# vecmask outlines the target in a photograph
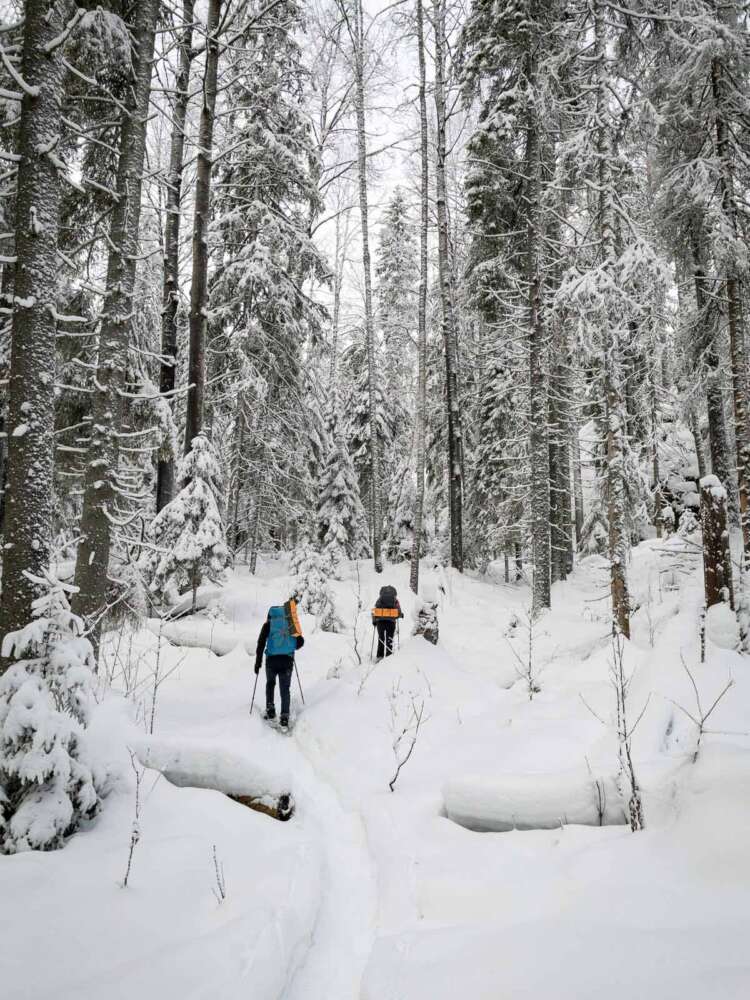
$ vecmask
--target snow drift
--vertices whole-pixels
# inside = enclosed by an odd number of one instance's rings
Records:
[[[502,775],[495,778],[474,777],[454,779],[444,785],[443,796],[446,815],[455,823],[477,832],[503,832],[513,830],[549,829],[571,824],[594,826],[624,824],[627,820],[619,790],[613,777],[598,777],[578,770],[551,774]]]

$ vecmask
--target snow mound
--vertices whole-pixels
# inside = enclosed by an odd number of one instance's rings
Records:
[[[475,777],[454,779],[444,785],[443,796],[446,815],[455,823],[477,832],[504,832],[512,830],[550,829],[571,824],[592,826],[625,824],[626,817],[619,791],[613,777],[597,777],[578,770],[553,774],[504,775],[494,778]]]

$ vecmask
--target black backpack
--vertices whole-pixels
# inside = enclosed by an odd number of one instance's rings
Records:
[[[385,586],[380,589],[379,602],[380,607],[388,609],[394,609],[397,605],[397,593],[395,588],[391,586]]]

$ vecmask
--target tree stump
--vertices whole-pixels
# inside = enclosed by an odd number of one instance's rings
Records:
[[[704,584],[706,609],[722,602],[727,602],[734,611],[734,598],[729,537],[727,526],[727,493],[716,476],[710,475],[700,479],[700,505],[703,542]]]

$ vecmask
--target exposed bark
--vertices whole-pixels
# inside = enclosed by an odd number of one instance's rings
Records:
[[[236,407],[235,428],[234,481],[232,485],[232,517],[228,535],[232,540],[233,555],[236,560],[239,549],[240,537],[239,510],[242,482],[242,463],[244,452],[244,442],[246,423],[243,393],[238,393]]]
[[[426,77],[424,43],[424,16],[422,0],[416,0],[416,19],[419,73],[420,163],[420,198],[421,204],[420,227],[420,273],[418,293],[418,370],[416,412],[416,491],[414,517],[414,539],[410,567],[410,587],[414,593],[418,593],[422,534],[423,530],[425,483],[426,393],[426,370],[427,366],[426,331],[427,270],[429,199],[428,139],[426,97]]]
[[[435,57],[435,75],[434,96],[436,112],[436,198],[438,241],[438,267],[446,373],[447,430],[451,565],[463,572],[463,441],[458,373],[458,331],[452,291],[452,268],[449,245],[446,170],[446,148],[445,55],[446,46],[445,29],[445,0],[437,0],[434,5]]]
[[[173,394],[176,378],[179,257],[182,190],[185,142],[185,128],[189,96],[194,10],[194,0],[183,0],[183,27],[180,36],[180,61],[175,83],[176,96],[172,113],[172,129],[169,170],[167,179],[166,212],[164,246],[164,263],[160,392]],[[173,456],[158,460],[156,483],[156,509],[158,513],[173,498],[175,489],[175,465]]]
[[[618,314],[622,308],[621,302],[608,305],[604,321],[603,366],[606,415],[606,490],[609,531],[610,584],[612,603],[613,627],[626,638],[630,637],[630,606],[627,579],[627,559],[628,541],[625,528],[626,498],[624,478],[625,444],[625,417],[619,375],[620,349],[617,333]],[[597,66],[596,95],[596,140],[598,159],[598,216],[597,220],[599,251],[603,265],[613,271],[616,265],[617,224],[612,203],[612,190],[614,183],[611,171],[612,146],[607,106],[610,98],[610,84],[608,80],[604,17],[601,4],[596,3],[594,18],[594,56]]]
[[[731,368],[740,516],[745,554],[750,557],[750,430],[748,426],[747,369],[744,323],[742,313],[741,286],[734,248],[728,262],[724,285],[727,304],[727,322],[729,334]],[[722,209],[732,241],[737,245],[742,239],[738,226],[733,169],[729,144],[729,127],[724,116],[725,91],[724,70],[719,60],[714,58],[711,69],[711,82],[715,108],[715,129],[716,149],[720,166],[719,181]]]
[[[73,610],[87,619],[94,643],[98,641],[108,588],[108,571],[112,538],[111,517],[116,509],[118,442],[123,413],[122,391],[127,365],[137,258],[142,183],[156,21],[159,5],[155,0],[143,0],[138,6],[133,28],[135,76],[122,122],[116,187],[118,200],[113,211],[109,239],[109,253],[96,378],[92,402],[91,430],[85,469],[84,492],[75,582],[79,590],[74,599]]]
[[[365,109],[365,42],[362,0],[355,0],[355,23],[352,33],[354,57],[358,179],[359,202],[361,221],[362,256],[364,287],[365,334],[367,351],[368,371],[371,477],[371,524],[374,565],[376,572],[382,572],[381,483],[379,445],[377,429],[377,365],[375,353],[375,334],[373,318],[371,260],[369,241],[367,173],[367,151]]]
[[[582,485],[580,439],[579,435],[580,431],[577,420],[572,419],[570,425],[570,432],[573,481],[575,529],[575,540],[576,548],[579,547],[582,539],[584,519],[583,492]]]
[[[3,363],[0,367],[0,376],[4,381],[9,378],[12,318],[14,305],[15,263],[5,262],[2,269],[2,281],[0,285],[0,303],[5,311],[3,315],[3,327],[0,335],[3,339]],[[0,535],[4,531],[6,500],[8,449],[7,428],[8,384],[0,392]],[[12,237],[4,242],[5,253],[10,257],[15,257],[15,232]]]
[[[540,173],[541,169],[539,127],[534,106],[530,101],[527,114],[526,147],[525,151],[526,173],[526,251],[528,311],[528,348],[530,387],[529,414],[529,442],[531,473],[530,497],[531,545],[533,573],[532,605],[535,613],[551,605],[550,477],[548,434],[548,387],[546,370],[548,343],[541,312],[541,283],[539,254],[542,241],[540,213]],[[526,61],[526,76],[529,86],[533,86],[535,70],[533,59],[530,54]]]
[[[734,610],[734,599],[731,557],[727,524],[727,501],[726,492],[714,475],[701,480],[700,487],[700,504],[703,541],[704,586],[706,608],[726,601]]]
[[[50,562],[54,452],[54,414],[55,298],[59,265],[57,257],[61,176],[48,152],[55,149],[61,130],[61,101],[65,72],[61,45],[47,53],[44,47],[60,34],[74,6],[45,0],[26,0],[21,74],[27,88],[22,97],[16,208],[15,249],[21,265],[15,269],[8,396],[7,428],[11,438],[8,459],[0,635],[28,624],[36,588],[25,572],[40,575]]]
[[[192,277],[190,298],[189,335],[188,384],[184,453],[188,455],[192,441],[202,431],[205,388],[205,360],[208,298],[208,266],[209,260],[208,237],[213,157],[213,139],[220,49],[217,33],[223,0],[209,0],[206,29],[206,48],[201,111],[199,123],[192,247]]]
[[[705,251],[696,222],[690,224],[690,244],[694,290],[699,326],[696,337],[697,345],[702,351],[706,367],[705,387],[712,472],[720,481],[727,491],[730,510],[736,509],[735,494],[735,482],[731,467],[729,441],[726,423],[719,359],[715,341],[716,329],[709,319],[711,292],[706,272]]]

